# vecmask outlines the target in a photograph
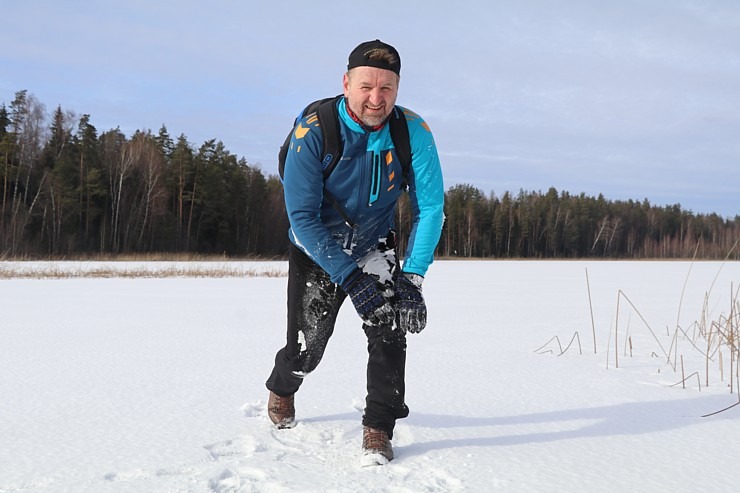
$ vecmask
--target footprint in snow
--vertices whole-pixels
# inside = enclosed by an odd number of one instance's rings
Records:
[[[265,414],[266,410],[266,404],[261,400],[257,400],[257,401],[250,403],[245,404],[240,408],[246,417],[259,417]]]
[[[264,451],[266,448],[264,444],[253,436],[244,436],[236,439],[213,443],[202,447],[207,450],[212,460],[217,461],[226,458],[230,458],[249,457],[255,453]]]

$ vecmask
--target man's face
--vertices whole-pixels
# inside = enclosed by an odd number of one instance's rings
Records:
[[[372,127],[382,124],[391,112],[395,104],[398,91],[399,78],[397,74],[388,70],[372,67],[361,66],[352,69],[344,75],[343,83],[345,96],[352,112],[366,125]]]

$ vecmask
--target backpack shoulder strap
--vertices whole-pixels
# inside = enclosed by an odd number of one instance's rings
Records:
[[[335,167],[342,155],[343,149],[343,142],[341,136],[339,118],[337,107],[337,102],[343,96],[341,95],[331,98],[327,98],[321,101],[316,110],[316,111],[323,137],[323,152],[322,165],[324,180],[328,177]]]
[[[405,116],[400,108],[396,106],[391,114],[390,121],[389,120],[391,138],[402,166],[404,182],[404,188],[406,188],[410,171],[412,156],[408,126]]]
[[[342,96],[341,94],[333,98],[328,98],[322,101],[319,105],[316,111],[323,137],[323,158],[322,162],[323,176],[324,180],[327,179],[336,166],[343,153],[343,140],[342,142],[337,103]],[[324,187],[323,193],[348,226],[353,229],[355,226],[351,219],[338,201],[330,194],[328,190]]]

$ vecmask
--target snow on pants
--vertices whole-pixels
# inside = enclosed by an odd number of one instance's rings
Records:
[[[299,388],[305,376],[314,370],[321,360],[328,342],[334,330],[338,312],[347,296],[341,288],[330,280],[329,275],[299,249],[291,244],[289,254],[287,345],[278,351],[275,358],[275,365],[266,383],[267,389],[281,396],[293,395]],[[373,326],[362,324],[368,341],[367,384],[366,405],[362,422],[366,426],[384,430],[392,437],[396,419],[407,417],[409,410],[405,403],[405,376],[406,338],[404,333],[389,326]],[[365,271],[373,274],[390,286],[397,266],[394,247],[391,235],[388,247],[383,243],[360,263]]]

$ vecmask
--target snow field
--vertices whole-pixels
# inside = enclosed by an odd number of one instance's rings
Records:
[[[0,493],[11,492],[409,492],[501,491],[510,492],[653,492],[734,491],[734,438],[740,431],[740,406],[704,419],[700,417],[738,401],[729,390],[729,352],[725,353],[725,381],[720,381],[717,358],[710,362],[710,386],[704,387],[706,359],[682,337],[676,353],[684,357],[685,373],[700,372],[701,391],[691,378],[682,389],[680,368],[675,372],[660,353],[658,343],[668,350],[677,322],[686,329],[703,314],[706,293],[709,319],[716,320],[731,309],[730,289],[740,281],[740,264],[713,262],[440,262],[433,264],[423,288],[429,307],[429,325],[423,333],[409,336],[406,398],[412,414],[399,422],[394,439],[396,459],[384,467],[360,468],[361,416],[364,403],[365,341],[356,315],[349,305],[343,309],[324,359],[296,396],[298,425],[292,430],[273,430],[266,416],[264,382],[284,338],[285,278],[0,280],[0,438]],[[633,307],[620,300],[618,342],[613,342],[619,289],[626,294],[657,336],[657,341]],[[595,355],[585,270],[589,273],[597,350]],[[576,332],[581,340],[561,355],[555,336],[565,346]],[[619,368],[615,368],[614,345],[619,346]],[[632,336],[632,357],[626,349],[626,337]]]

